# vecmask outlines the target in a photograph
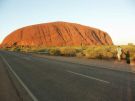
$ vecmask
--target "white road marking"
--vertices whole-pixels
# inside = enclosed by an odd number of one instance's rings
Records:
[[[105,83],[109,84],[110,82],[97,78],[90,76],[89,76],[82,74],[70,71],[67,71],[67,72],[77,75],[87,78],[91,79]]]
[[[20,57],[26,60],[31,60],[30,57]]]
[[[14,71],[5,58],[1,55],[0,55],[3,60],[13,74],[24,88],[32,99],[34,100],[32,101],[38,101],[38,100],[29,89],[23,82],[20,78]]]

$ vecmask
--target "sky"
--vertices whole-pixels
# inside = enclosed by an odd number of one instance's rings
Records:
[[[49,22],[60,21],[71,22],[89,26],[97,28],[102,30],[108,33],[111,37],[115,45],[124,45],[130,43],[134,43],[135,45],[135,0],[0,0],[0,42],[9,34],[19,28],[30,25]]]

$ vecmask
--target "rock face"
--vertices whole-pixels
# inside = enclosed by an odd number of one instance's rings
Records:
[[[101,30],[78,24],[73,23],[61,22],[51,22],[53,23],[49,23],[34,25],[25,27],[17,30],[8,35],[3,41],[1,45],[1,47],[5,47],[20,46],[38,47],[59,46],[72,46],[89,45],[111,45],[113,44],[112,40],[109,35],[105,32],[101,31]]]

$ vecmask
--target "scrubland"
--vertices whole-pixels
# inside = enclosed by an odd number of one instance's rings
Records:
[[[76,46],[60,47],[43,47],[39,48],[38,46],[38,48],[34,47],[25,47],[21,46],[9,48],[4,48],[7,50],[14,51],[25,52],[29,52],[43,54],[58,56],[71,56],[83,58],[94,59],[113,59],[117,58],[117,50],[116,52],[117,46],[113,45],[108,46],[102,45],[98,45],[100,46],[78,46],[74,47]],[[122,58],[124,59],[125,57],[124,52],[126,53],[128,50],[130,53],[130,58],[131,60],[135,60],[135,45],[123,45],[121,46],[123,51]]]

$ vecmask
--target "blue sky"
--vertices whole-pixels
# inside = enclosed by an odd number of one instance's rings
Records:
[[[56,21],[60,21],[73,22],[98,28],[107,32],[112,37],[114,44],[120,44],[135,43],[135,0],[0,0],[0,42],[10,33],[15,30],[22,27],[34,24],[50,22]]]

